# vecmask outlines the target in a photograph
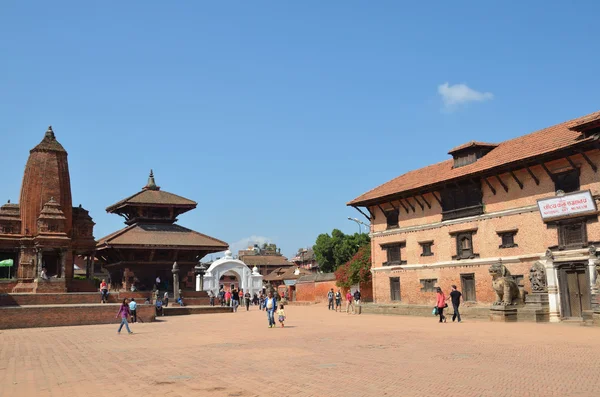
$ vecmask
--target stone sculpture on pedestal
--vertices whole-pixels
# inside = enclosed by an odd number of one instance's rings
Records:
[[[496,294],[496,300],[493,305],[510,306],[519,303],[519,291],[518,286],[508,269],[504,266],[499,259],[499,262],[490,266],[489,273],[492,277],[492,282],[493,288]]]

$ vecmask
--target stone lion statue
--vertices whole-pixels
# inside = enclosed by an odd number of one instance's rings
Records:
[[[493,305],[499,305],[506,306],[516,304],[518,303],[520,296],[519,289],[514,279],[508,269],[500,262],[490,265],[489,273],[492,277],[492,285],[496,295],[496,301]]]

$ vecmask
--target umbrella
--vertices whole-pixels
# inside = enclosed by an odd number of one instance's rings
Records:
[[[0,261],[0,267],[12,267],[14,263],[13,259],[7,259]]]

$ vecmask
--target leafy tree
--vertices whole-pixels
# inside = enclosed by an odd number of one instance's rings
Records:
[[[320,267],[323,272],[333,272],[340,266],[346,263],[356,254],[360,247],[370,242],[369,235],[356,233],[352,235],[347,235],[335,228],[331,234],[320,234],[317,238],[316,242],[313,248],[317,262],[319,263]]]

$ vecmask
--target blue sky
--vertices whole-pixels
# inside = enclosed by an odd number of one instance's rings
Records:
[[[302,246],[312,245],[317,235],[338,228],[351,234],[359,228],[346,217],[363,217],[345,203],[373,187],[411,169],[447,159],[448,149],[472,139],[497,142],[600,109],[600,89],[597,17],[599,2],[456,2],[344,1],[258,2],[149,1],[105,2],[4,0],[0,4],[0,138],[2,153],[0,202],[17,201],[28,151],[40,141],[49,123],[68,152],[74,205],[83,204],[95,219],[97,239],[123,226],[120,216],[106,214],[104,208],[144,187],[151,167],[162,189],[196,200],[199,208],[180,217],[180,224],[227,241],[237,249],[250,240],[276,242],[288,257]]]

